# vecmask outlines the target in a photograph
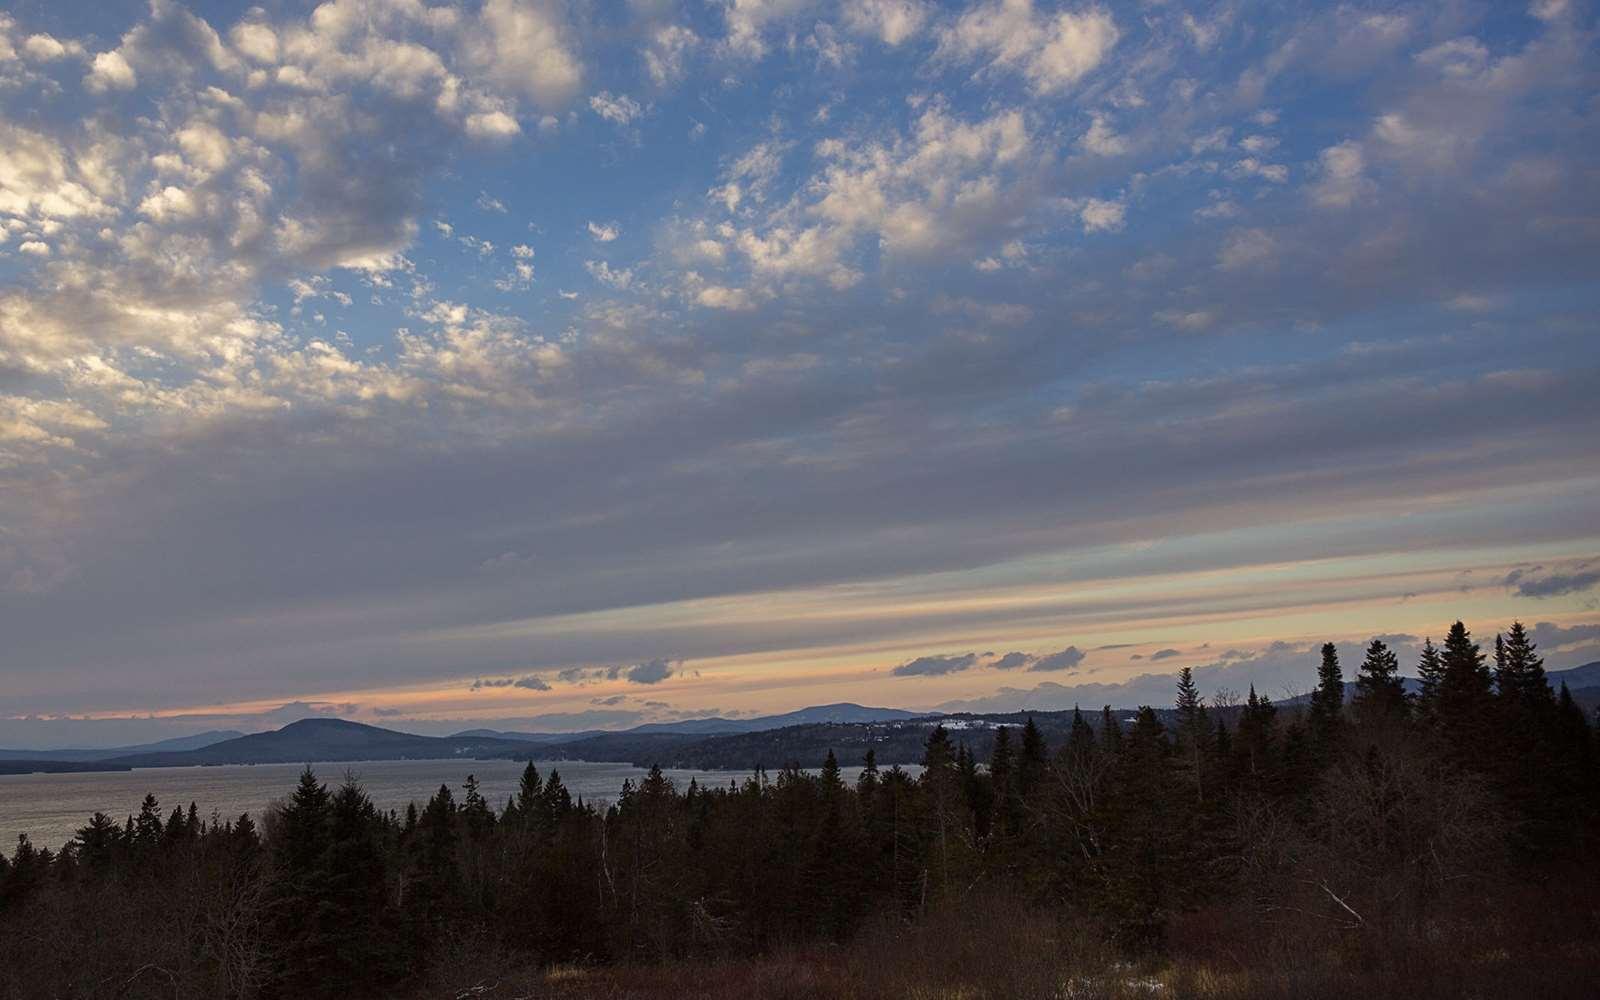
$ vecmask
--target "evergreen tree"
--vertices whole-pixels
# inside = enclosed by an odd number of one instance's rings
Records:
[[[280,811],[280,833],[273,843],[275,860],[279,867],[295,876],[313,872],[329,842],[328,820],[331,800],[326,786],[319,781],[308,765],[302,772],[297,786],[289,801]]]
[[[142,802],[138,816],[133,822],[133,843],[138,850],[144,853],[150,852],[160,843],[163,833],[163,827],[158,799],[151,793],[147,793]]]
[[[112,864],[120,844],[119,827],[103,813],[98,811],[93,814],[88,824],[77,831],[75,839],[79,847],[79,855],[83,863],[93,872],[104,873]]]
[[[947,729],[941,724],[936,726],[930,731],[925,743],[922,764],[925,774],[953,772],[955,765],[955,752]]]
[[[825,802],[835,802],[842,794],[845,786],[841,776],[841,769],[831,747],[826,752],[824,763],[820,773],[820,782]]]
[[[1106,704],[1102,711],[1101,729],[1099,734],[1101,747],[1104,752],[1113,757],[1120,753],[1122,748],[1122,732],[1120,722],[1114,715],[1110,706]]]
[[[1191,667],[1182,667],[1178,676],[1176,706],[1178,721],[1178,733],[1186,767],[1190,772],[1197,802],[1203,802],[1205,795],[1204,759],[1209,751],[1211,732],[1207,711],[1194,682]]]
[[[1516,694],[1515,683],[1507,677],[1508,670],[1505,641],[1503,634],[1497,633],[1495,639],[1494,667],[1493,674],[1497,693],[1503,698],[1510,694],[1514,700]]]
[[[1444,664],[1436,648],[1428,637],[1424,642],[1418,666],[1419,691],[1416,700],[1417,715],[1425,722],[1432,723],[1436,718],[1438,706],[1439,693],[1444,674]]]
[[[1382,640],[1376,637],[1371,640],[1364,659],[1358,671],[1353,707],[1357,717],[1365,726],[1380,725],[1386,722],[1404,720],[1408,712],[1408,703],[1396,656]]]
[[[1015,762],[1009,729],[1005,726],[1000,726],[996,730],[991,749],[989,768],[991,777],[997,796],[1003,798],[1008,794],[1014,782]]]
[[[1066,747],[1068,753],[1078,759],[1086,759],[1095,752],[1095,734],[1083,716],[1079,707],[1075,705]]]
[[[183,810],[179,806],[174,808],[169,816],[162,835],[162,842],[164,847],[171,847],[186,841],[188,834],[188,827]]]
[[[924,770],[917,783],[925,792],[931,813],[926,874],[931,892],[942,893],[952,885],[953,863],[958,853],[960,837],[965,826],[965,796],[954,750],[948,732],[943,725],[936,725],[927,738],[922,762]]]
[[[318,872],[318,918],[323,933],[313,945],[324,953],[315,960],[322,969],[322,987],[329,996],[359,995],[394,980],[404,968],[394,932],[397,921],[386,905],[387,874],[382,842],[382,820],[354,776],[348,776],[329,801],[329,843]]]
[[[543,783],[535,764],[530,760],[525,767],[520,779],[519,787],[514,800],[515,814],[526,827],[538,824],[542,817]]]
[[[1031,796],[1041,783],[1048,765],[1048,750],[1042,733],[1030,714],[1023,728],[1020,757],[1017,770],[1017,782],[1019,794],[1026,800]]]
[[[1252,683],[1249,688],[1245,706],[1240,718],[1236,751],[1240,758],[1239,772],[1252,781],[1258,790],[1272,754],[1276,711],[1269,698],[1259,697]]]
[[[481,792],[479,784],[474,774],[468,774],[463,786],[464,794],[460,814],[468,836],[475,839],[482,838],[494,824],[495,820],[494,814]]]
[[[1307,721],[1311,736],[1324,748],[1320,756],[1327,760],[1327,748],[1333,741],[1341,725],[1344,689],[1342,673],[1335,644],[1329,642],[1322,646],[1317,686],[1311,695]]]
[[[857,780],[857,790],[864,803],[869,802],[877,790],[879,779],[879,772],[876,760],[875,750],[869,747],[866,752],[863,759],[863,769]]]
[[[1518,621],[1512,624],[1507,638],[1503,641],[1497,635],[1497,661],[1496,682],[1499,696],[1503,702],[1518,705],[1524,710],[1544,717],[1555,705],[1555,696],[1548,683],[1543,660],[1522,623]]]
[[[1492,753],[1488,741],[1495,728],[1493,720],[1493,678],[1478,644],[1473,642],[1463,622],[1458,620],[1451,626],[1440,655],[1443,671],[1438,685],[1435,720],[1439,732],[1458,763],[1487,763],[1486,756]]]
[[[278,831],[273,841],[274,884],[269,923],[277,962],[276,987],[287,995],[316,996],[323,983],[337,975],[338,928],[332,924],[332,911],[328,903],[328,849],[331,842],[331,796],[308,765],[288,803],[280,809]]]
[[[574,808],[572,796],[563,784],[558,770],[552,770],[545,784],[542,807],[545,822],[552,826],[567,816]]]
[[[261,845],[260,839],[256,826],[249,813],[245,811],[234,821],[228,833],[228,848],[236,860],[246,865],[254,863],[260,851]]]
[[[1180,728],[1187,731],[1197,729],[1205,717],[1205,708],[1192,675],[1192,668],[1183,666],[1178,673],[1176,706]]]

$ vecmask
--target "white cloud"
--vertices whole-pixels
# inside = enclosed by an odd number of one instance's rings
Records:
[[[1564,18],[1572,9],[1571,0],[1533,0],[1529,5],[1529,12],[1531,16],[1542,21],[1551,22]]]
[[[877,38],[888,46],[895,47],[917,34],[929,17],[929,8],[918,0],[845,0],[842,7],[843,22],[848,29],[859,35]]]
[[[269,24],[247,21],[238,23],[230,32],[230,38],[235,48],[249,59],[261,65],[272,65],[277,62],[279,55],[279,40],[277,34]]]
[[[626,290],[631,287],[634,279],[633,273],[630,269],[612,268],[608,262],[597,260],[587,260],[584,267],[594,279],[619,290]]]
[[[700,40],[693,30],[684,25],[670,24],[655,28],[642,52],[648,74],[656,87],[665,87],[680,80],[684,76],[687,57],[699,44]]]
[[[227,136],[214,126],[206,122],[197,121],[188,125],[176,134],[178,144],[188,160],[210,171],[222,170],[228,163],[232,154],[232,145]]]
[[[50,247],[45,242],[34,240],[30,240],[20,244],[18,248],[20,252],[30,255],[44,257],[51,255]]]
[[[1274,237],[1261,228],[1233,230],[1224,240],[1219,255],[1219,267],[1225,270],[1240,270],[1263,267],[1272,262],[1278,250],[1278,244]]]
[[[625,95],[613,95],[608,91],[602,91],[590,97],[589,102],[591,109],[602,118],[615,124],[626,126],[642,116],[643,109],[637,101]]]
[[[196,217],[200,212],[200,206],[187,190],[169,185],[145,198],[138,207],[139,213],[159,222],[174,222]]]
[[[1118,135],[1104,116],[1097,114],[1093,116],[1091,126],[1079,140],[1079,146],[1089,152],[1101,156],[1116,156],[1124,154],[1129,151],[1129,145],[1125,137]]]
[[[720,46],[727,53],[741,58],[758,59],[767,53],[766,33],[772,27],[810,12],[816,4],[816,0],[723,0],[726,34]]]
[[[713,285],[709,285],[700,289],[696,294],[695,299],[698,304],[710,308],[733,311],[749,310],[754,307],[754,302],[746,290]]]
[[[1090,198],[1083,200],[1078,210],[1080,219],[1085,233],[1121,231],[1125,222],[1126,207],[1123,202]]]
[[[137,78],[132,68],[122,54],[116,51],[97,53],[92,62],[90,71],[85,80],[85,84],[90,91],[98,93],[113,90],[128,90],[137,85]]]
[[[48,62],[71,56],[82,55],[82,45],[75,41],[63,42],[48,34],[40,33],[28,36],[23,43],[23,51],[31,59]]]
[[[1201,309],[1197,310],[1164,310],[1156,313],[1155,318],[1160,322],[1178,329],[1188,331],[1201,331],[1213,326],[1216,320],[1215,314],[1208,310]]]
[[[820,167],[797,184],[795,196],[781,201],[767,197],[780,172],[781,146],[762,142],[732,163],[708,199],[728,214],[725,222],[696,221],[674,243],[674,252],[686,266],[746,266],[762,294],[797,279],[821,280],[837,290],[852,287],[864,278],[856,253],[874,244],[882,254],[910,258],[943,254],[957,247],[972,247],[1004,235],[1042,196],[1032,181],[1043,162],[1021,111],[999,109],[986,118],[964,122],[936,102],[923,110],[908,134],[867,142],[821,141],[812,151]]]
[[[596,242],[607,243],[616,240],[620,234],[620,229],[616,223],[600,223],[589,221],[586,228],[589,234]]]
[[[92,149],[87,156],[78,155],[45,134],[0,122],[0,213],[26,218],[47,219],[68,219],[110,215],[113,209],[96,192],[112,193],[120,180],[105,165],[97,161],[97,154]]]
[[[1258,177],[1270,182],[1280,184],[1288,181],[1288,168],[1280,164],[1266,163],[1255,157],[1245,157],[1236,162],[1227,172],[1233,177]]]
[[[1365,162],[1361,144],[1349,140],[1323,150],[1319,156],[1318,178],[1309,190],[1314,202],[1323,208],[1345,208],[1373,191],[1376,185],[1364,176]]]
[[[506,87],[546,108],[564,107],[578,89],[584,76],[581,61],[561,4],[551,0],[485,0],[478,23],[469,29],[463,50],[467,61],[495,84]],[[450,8],[436,8],[443,13]]]
[[[1031,0],[999,0],[973,7],[940,34],[939,53],[946,58],[965,61],[983,59],[991,69],[1021,73],[1036,93],[1046,95],[1063,91],[1097,68],[1118,40],[1120,34],[1110,13],[1099,8],[1041,13],[1035,11]]]
[[[724,174],[724,182],[708,191],[708,196],[723,205],[729,213],[736,211],[748,197],[758,203],[764,201],[767,191],[776,179],[781,168],[783,157],[788,148],[787,144],[773,141],[759,143],[734,160]]]
[[[515,118],[505,112],[497,111],[479,112],[467,116],[464,123],[465,130],[469,136],[481,139],[506,139],[521,133],[521,127]]]

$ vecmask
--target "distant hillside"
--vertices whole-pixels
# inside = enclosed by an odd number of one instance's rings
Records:
[[[912,716],[882,721],[801,724],[747,733],[710,736],[635,732],[603,735],[541,747],[538,755],[559,759],[624,762],[644,766],[747,770],[760,766],[772,771],[794,761],[804,767],[819,767],[830,749],[843,766],[861,765],[868,748],[874,751],[879,766],[920,763],[929,730],[942,723],[957,743],[965,743],[982,758],[987,757],[995,729],[1004,726],[1019,728],[1031,717],[1052,746],[1064,741],[1071,723],[1071,711]],[[1119,721],[1132,713],[1119,712]]]
[[[126,755],[102,763],[125,766],[142,767],[408,759],[473,758],[528,755],[528,745],[516,741],[483,737],[433,737],[419,736],[343,720],[318,718],[298,721],[275,731],[247,735],[194,750]]]
[[[562,733],[531,733],[480,728],[467,730],[451,734],[448,738],[455,739],[474,739],[483,738],[500,739],[524,743],[537,744],[566,741],[600,733],[605,731],[596,730]]]
[[[23,760],[69,762],[95,761],[136,754],[183,751],[202,748],[246,735],[238,731],[226,730],[173,738],[146,744],[107,748],[80,748],[36,750],[28,749],[0,749],[0,760],[15,761]]]
[[[0,775],[16,775],[20,774],[119,771],[131,770],[131,767],[110,765],[99,761],[67,761],[40,759],[0,759]],[[1,755],[12,751],[0,751]]]
[[[1563,681],[1568,685],[1569,689],[1574,692],[1585,688],[1600,687],[1600,660],[1564,670],[1547,671],[1547,676],[1552,687],[1557,689]]]
[[[747,719],[712,717],[644,724],[622,731],[595,730],[565,734],[512,732],[483,729],[467,730],[453,735],[460,737],[492,737],[544,744],[566,743],[589,738],[647,734],[720,735],[756,732],[806,724],[829,723],[860,723],[912,718],[922,714],[908,710],[865,706],[852,703],[836,703],[822,706],[812,706],[786,713]]]

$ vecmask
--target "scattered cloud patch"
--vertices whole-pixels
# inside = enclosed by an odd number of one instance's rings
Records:
[[[677,671],[672,663],[664,659],[658,658],[637,664],[627,669],[625,674],[627,682],[645,685],[652,685],[660,683],[672,677]]]
[[[974,653],[952,655],[931,655],[919,657],[895,666],[890,673],[895,676],[941,676],[968,670],[978,663],[978,656]]]

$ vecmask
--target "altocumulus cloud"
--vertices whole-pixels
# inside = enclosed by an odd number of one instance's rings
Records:
[[[626,680],[631,683],[650,685],[656,684],[673,677],[676,671],[672,663],[665,659],[657,658],[634,665],[625,671]]]
[[[939,676],[969,670],[979,661],[976,653],[967,653],[958,655],[931,655],[918,657],[894,667],[891,672],[895,676]]]
[[[1070,646],[1062,650],[1042,656],[1035,661],[1029,668],[1029,672],[1052,672],[1069,670],[1080,664],[1085,659],[1085,654],[1075,646]]]
[[[1600,584],[1600,568],[1592,568],[1592,560],[1579,565],[1568,571],[1547,571],[1541,566],[1513,571],[1506,576],[1505,585],[1514,587],[1517,596],[1535,598],[1548,598],[1583,592]]]
[[[472,691],[488,688],[519,688],[538,691],[550,691],[551,687],[548,682],[536,675],[529,675],[518,678],[477,678],[471,686]]]

